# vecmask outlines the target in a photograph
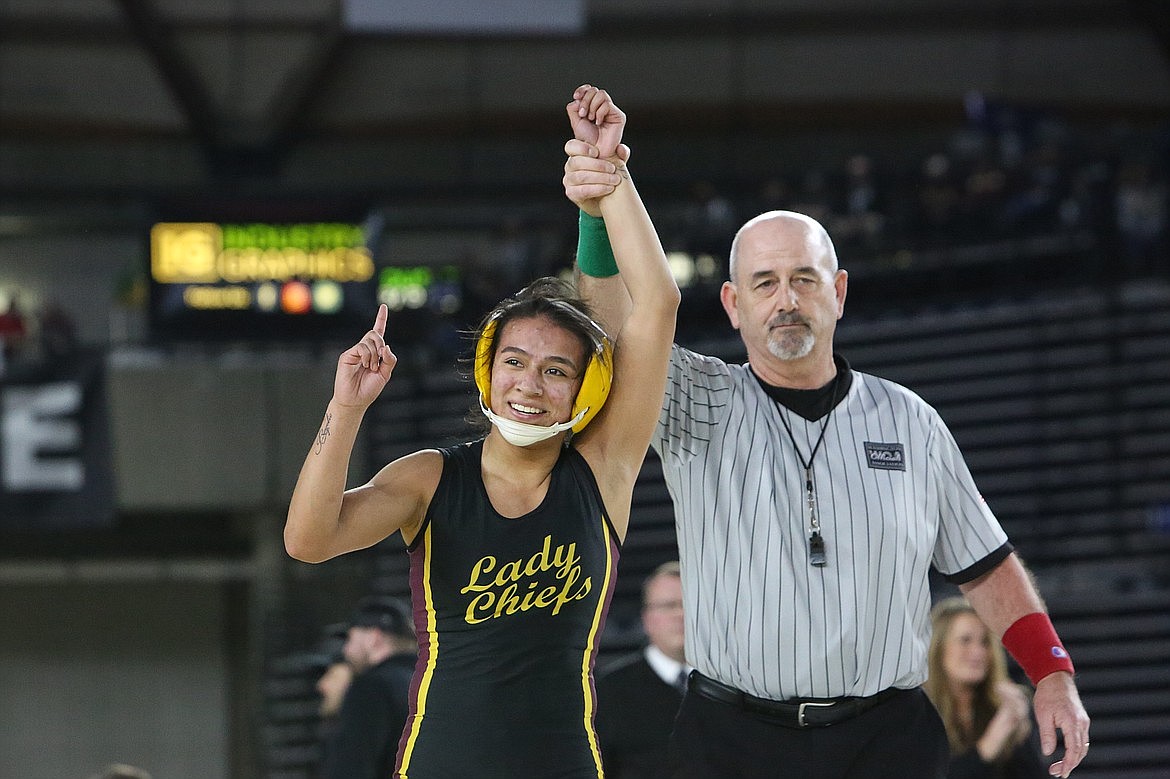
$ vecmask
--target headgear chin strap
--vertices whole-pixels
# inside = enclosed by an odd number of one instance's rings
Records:
[[[584,409],[572,419],[566,422],[545,426],[529,424],[498,416],[485,405],[481,399],[480,406],[483,413],[489,419],[506,441],[516,446],[525,447],[544,441],[566,430],[570,429],[582,419],[589,409]]]
[[[491,367],[494,341],[497,333],[499,320],[506,311],[502,310],[495,312],[484,327],[477,343],[474,366],[474,379],[480,394],[480,405],[486,416],[510,442],[504,427],[512,428],[516,437],[527,438],[533,434],[517,432],[523,427],[550,433],[518,445],[525,446],[550,437],[566,429],[579,432],[594,418],[606,401],[612,385],[612,347],[602,328],[583,314],[580,310],[563,301],[553,300],[554,304],[564,308],[589,324],[593,349],[572,409],[572,418],[567,422],[544,427],[503,419],[490,411]]]

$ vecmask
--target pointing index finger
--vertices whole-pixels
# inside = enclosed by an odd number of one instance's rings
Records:
[[[384,337],[388,314],[388,307],[384,303],[379,305],[375,320],[373,327],[373,331],[380,337]]]

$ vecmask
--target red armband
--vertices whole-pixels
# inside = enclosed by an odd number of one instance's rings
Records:
[[[1017,620],[1007,629],[1002,639],[1003,645],[1024,671],[1034,685],[1050,674],[1059,671],[1074,672],[1074,667],[1067,651],[1062,644],[1047,614],[1040,612],[1035,612],[1026,615]]]

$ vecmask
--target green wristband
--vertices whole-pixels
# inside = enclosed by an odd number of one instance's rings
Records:
[[[579,218],[579,230],[577,254],[577,265],[583,274],[593,277],[602,278],[614,276],[619,272],[609,240],[604,220],[581,211]]]

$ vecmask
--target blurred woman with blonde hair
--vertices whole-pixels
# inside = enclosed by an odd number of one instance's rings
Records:
[[[962,596],[941,600],[931,611],[932,636],[928,654],[929,676],[924,688],[944,722],[951,750],[950,779],[1023,779],[1046,777],[1048,773],[1041,760],[1039,746],[1035,738],[1028,696],[1024,688],[1009,679],[1005,652],[968,602]]]

